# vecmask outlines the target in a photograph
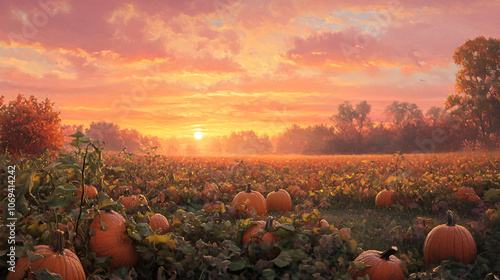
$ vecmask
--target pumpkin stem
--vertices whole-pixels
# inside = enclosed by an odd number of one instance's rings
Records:
[[[272,230],[273,224],[273,217],[271,216],[269,216],[268,221],[267,219],[264,231],[268,232]]]
[[[247,193],[251,193],[252,192],[251,188],[251,184],[248,184],[245,192]]]
[[[447,226],[455,226],[456,224],[455,217],[454,213],[450,210],[448,210],[447,213]]]
[[[279,192],[279,187],[277,186],[276,185],[275,192]]]
[[[398,252],[398,248],[395,246],[391,246],[391,247],[381,253],[380,254],[380,258],[385,260],[389,260],[390,256],[396,254],[394,253]]]
[[[53,233],[52,238],[53,253],[58,253],[62,255],[64,254],[64,232],[60,230],[57,230]]]

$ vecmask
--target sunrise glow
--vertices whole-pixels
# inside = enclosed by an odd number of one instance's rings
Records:
[[[194,138],[198,140],[201,140],[203,138],[203,134],[200,132],[195,132],[194,134]]]
[[[365,99],[372,107],[371,116],[374,121],[384,120],[383,109],[395,100],[415,103],[424,111],[433,105],[442,106],[447,96],[454,92],[456,67],[452,60],[453,51],[467,40],[479,36],[500,37],[499,1],[353,1],[201,1],[108,1],[104,4],[94,1],[66,1],[62,4],[47,8],[36,1],[11,1],[0,5],[0,89],[6,100],[12,100],[17,94],[34,95],[40,99],[51,98],[64,124],[89,124],[93,121],[107,121],[149,135],[163,137],[192,137],[185,129],[202,127],[207,135],[229,135],[231,131],[252,130],[259,134],[276,135],[291,125],[331,124],[330,117],[342,102],[347,101],[356,104]]]

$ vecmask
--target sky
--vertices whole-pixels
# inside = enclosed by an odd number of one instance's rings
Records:
[[[455,50],[468,40],[480,36],[500,38],[500,1],[390,0],[275,0],[196,0],[190,1],[168,0],[133,0],[129,1],[107,0],[3,0],[0,4],[0,93],[8,102],[20,94],[53,101],[64,124],[88,124],[93,121],[108,121],[152,136],[169,137],[192,136],[197,130],[205,135],[225,135],[232,131],[253,130],[259,134],[276,135],[291,125],[333,124],[330,119],[340,103],[347,101],[354,105],[365,100],[372,106],[371,119],[384,120],[383,109],[394,101],[416,103],[424,112],[433,105],[443,107],[447,96],[455,92],[455,75],[458,69],[451,58]]]

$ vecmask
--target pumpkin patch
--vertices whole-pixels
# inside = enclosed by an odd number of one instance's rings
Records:
[[[451,277],[482,280],[490,273],[495,276],[500,260],[493,250],[500,246],[499,173],[499,154],[466,156],[457,154],[388,156],[260,157],[240,159],[232,157],[175,158],[141,155],[104,154],[94,151],[84,171],[85,184],[74,181],[82,172],[73,168],[84,161],[73,155],[74,165],[54,162],[46,167],[51,176],[45,176],[34,166],[17,174],[16,191],[31,186],[19,203],[16,231],[16,272],[9,272],[6,266],[0,273],[0,278],[13,279],[50,277],[41,267],[70,279],[222,279],[355,279],[447,279]],[[4,195],[1,206],[2,221],[8,222],[8,196]],[[0,244],[1,260],[8,261],[9,247]],[[85,200],[75,199],[80,185],[84,185]],[[62,256],[73,269],[55,270],[54,264],[63,268]],[[0,236],[9,236],[8,227],[1,227]],[[93,186],[99,186],[99,193],[92,198]],[[50,240],[51,236],[61,236],[65,238]],[[443,214],[450,209],[443,224]]]

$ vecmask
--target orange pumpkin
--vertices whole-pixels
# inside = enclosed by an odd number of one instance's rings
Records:
[[[385,280],[389,279],[396,280],[401,280],[406,278],[404,272],[401,261],[393,254],[397,252],[397,247],[394,246],[382,252],[373,250],[366,251],[360,254],[354,261],[363,263],[367,267],[362,270],[357,269],[356,267],[351,265],[348,269],[348,271],[353,279],[358,279],[358,277],[363,277],[368,274],[371,280]]]
[[[375,200],[375,204],[380,207],[384,207],[393,205],[396,199],[396,192],[392,190],[381,190],[377,195]]]
[[[148,205],[148,203],[146,199],[143,195],[130,195],[132,196],[121,197],[119,201],[124,207],[129,208],[141,205]]]
[[[277,185],[275,191],[269,193],[266,198],[266,205],[267,211],[276,211],[287,212],[292,210],[292,203],[290,195],[286,190],[282,189],[278,189]]]
[[[239,192],[234,198],[232,202],[232,206],[239,206],[244,205],[246,210],[250,214],[252,213],[251,208],[255,210],[258,216],[262,216],[267,215],[266,201],[262,194],[256,191],[251,191],[251,186],[249,183],[245,191]]]
[[[158,231],[162,235],[168,233],[169,229],[169,223],[167,219],[161,214],[154,214],[153,216],[149,217],[150,222],[149,223],[150,226],[153,231]]]
[[[29,269],[28,274],[29,279],[34,279],[32,272],[42,269],[48,269],[49,272],[59,274],[63,280],[66,279],[85,280],[86,278],[84,270],[79,259],[75,253],[68,249],[64,249],[64,233],[58,230],[53,233],[51,246],[45,245],[39,245],[35,246],[34,254],[38,254],[44,257],[30,264],[27,257],[19,259],[16,268],[16,272],[8,275],[6,279],[10,280],[23,279],[24,276],[27,269]]]
[[[85,195],[89,196],[90,198],[94,198],[96,197],[98,193],[97,189],[93,186],[84,185],[85,191]],[[80,189],[76,191],[76,195],[79,197],[80,197],[82,192]]]
[[[264,244],[272,244],[278,240],[278,236],[271,232],[272,228],[274,222],[272,217],[269,217],[267,221],[255,221],[253,225],[245,232],[242,238],[243,245],[250,243],[258,243],[259,245]]]
[[[426,264],[439,263],[444,260],[448,259],[452,256],[458,261],[464,264],[470,264],[476,256],[477,252],[476,244],[472,236],[468,230],[461,226],[456,224],[454,215],[452,211],[448,210],[447,213],[447,223],[438,226],[432,229],[428,234],[424,242],[424,260]]]
[[[267,221],[255,221],[253,225],[245,232],[242,238],[242,242],[245,247],[247,243],[249,247],[252,244],[258,245],[263,251],[261,257],[268,259],[272,259],[277,257],[280,253],[280,249],[274,246],[273,244],[278,241],[278,236],[272,232],[273,226],[276,222],[270,216]]]
[[[92,251],[95,252],[98,257],[103,257],[107,256],[112,257],[110,268],[113,269],[124,266],[133,267],[138,261],[136,249],[129,237],[125,235],[126,230],[124,217],[112,210],[100,211],[95,219],[91,222],[91,228],[95,233],[95,235],[91,236],[89,244]]]
[[[468,202],[473,202],[481,200],[479,196],[476,193],[473,188],[469,187],[462,187],[458,189],[457,194],[457,199],[461,200],[464,199],[466,199],[470,201]]]
[[[29,262],[28,257],[24,257],[18,259],[15,266],[15,271],[10,271],[7,275],[6,280],[19,280],[26,279],[23,277],[27,274],[28,276],[32,270],[29,267]],[[39,246],[35,246],[35,250],[37,247]],[[29,270],[29,271],[26,270],[30,269]]]

